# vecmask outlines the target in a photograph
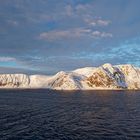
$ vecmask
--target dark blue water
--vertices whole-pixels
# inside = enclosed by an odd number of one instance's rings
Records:
[[[124,139],[131,139],[133,140],[140,139],[140,91],[70,91],[60,91],[38,90],[0,90],[0,140],[80,140],[113,139],[119,140]]]

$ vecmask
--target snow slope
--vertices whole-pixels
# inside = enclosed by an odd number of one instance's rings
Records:
[[[128,64],[126,65],[112,65],[107,63],[99,67],[89,67],[77,69],[73,71],[66,72],[62,71],[57,73],[57,74],[52,76],[40,75],[35,75],[15,74],[0,74],[0,87],[3,88],[45,88],[61,90],[76,90],[101,89],[140,89],[140,68],[138,68]]]

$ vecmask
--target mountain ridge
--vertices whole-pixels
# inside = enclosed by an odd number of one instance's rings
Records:
[[[43,88],[59,90],[85,90],[106,89],[116,90],[121,89],[136,89],[134,90],[140,89],[140,68],[134,66],[129,64],[121,65],[114,65],[114,66],[108,63],[105,64],[98,67],[88,67],[82,68],[67,72],[63,71],[61,71],[52,76],[42,75],[37,75],[17,74],[0,74],[0,88],[32,88],[30,89]]]

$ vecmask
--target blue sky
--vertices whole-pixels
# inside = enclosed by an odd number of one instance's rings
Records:
[[[12,73],[16,72],[33,73],[53,74],[61,70],[65,70],[67,71],[81,67],[92,66],[98,66],[104,63],[121,64],[129,63],[136,66],[140,66],[140,14],[139,4],[140,6],[140,0],[1,0],[0,3],[0,73]]]

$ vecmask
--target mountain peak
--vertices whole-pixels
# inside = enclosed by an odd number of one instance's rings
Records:
[[[112,67],[112,64],[108,63],[106,63],[102,65],[102,67],[107,68]]]

